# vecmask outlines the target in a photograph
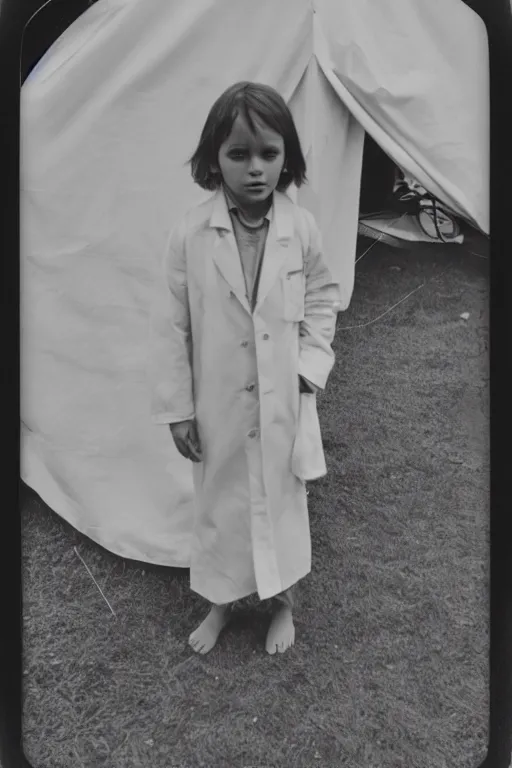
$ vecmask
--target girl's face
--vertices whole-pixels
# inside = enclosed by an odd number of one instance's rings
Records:
[[[235,120],[230,134],[220,147],[218,155],[218,166],[225,185],[236,202],[244,209],[250,211],[257,211],[272,193],[277,186],[285,160],[285,150],[283,137],[263,123],[255,114],[250,114],[257,133],[252,132],[244,117],[239,114]]]

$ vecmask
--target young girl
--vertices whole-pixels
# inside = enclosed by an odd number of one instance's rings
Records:
[[[211,651],[229,618],[230,604],[256,592],[260,599],[277,598],[277,606],[267,634],[266,647],[268,653],[283,652],[294,643],[292,586],[311,571],[311,549],[305,483],[291,461],[299,422],[300,392],[313,393],[324,388],[335,358],[331,349],[338,292],[322,255],[319,232],[310,213],[294,204],[284,192],[292,182],[299,186],[305,181],[306,166],[291,113],[281,96],[268,86],[244,82],[229,87],[212,106],[190,165],[195,182],[215,194],[189,212],[172,233],[164,262],[164,290],[153,315],[153,422],[169,425],[178,451],[193,462],[195,506],[191,547],[190,587],[212,603],[207,617],[191,635],[189,643],[199,654]]]

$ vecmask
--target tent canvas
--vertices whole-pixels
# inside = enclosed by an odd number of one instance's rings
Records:
[[[21,169],[22,478],[56,512],[81,531],[118,555],[166,565],[187,566],[192,500],[191,468],[175,451],[168,430],[151,425],[146,367],[148,318],[153,286],[169,230],[189,206],[206,196],[192,181],[186,161],[195,147],[207,111],[220,92],[234,81],[245,79],[269,83],[283,94],[294,114],[308,166],[309,185],[289,193],[314,213],[323,235],[325,254],[340,285],[340,310],[348,307],[354,284],[360,177],[365,130],[398,165],[454,212],[488,233],[488,59],[486,30],[479,17],[460,0],[358,0],[279,0],[193,0],[187,4],[174,0],[99,0],[66,30],[35,68],[22,88]]]

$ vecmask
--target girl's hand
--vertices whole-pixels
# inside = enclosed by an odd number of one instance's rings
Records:
[[[173,439],[177,448],[181,455],[194,462],[202,462],[202,454],[198,436],[196,423],[192,420],[188,420],[169,425]]]

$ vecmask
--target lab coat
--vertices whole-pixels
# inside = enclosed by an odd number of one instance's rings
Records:
[[[241,264],[224,193],[220,191],[188,213],[171,235],[164,259],[164,275],[152,315],[151,364],[153,397],[152,417],[155,424],[164,425],[187,419],[196,419],[204,461],[193,464],[195,507],[191,545],[190,588],[215,604],[228,603],[257,592],[261,599],[271,598],[294,584],[311,571],[311,547],[305,483],[292,472],[292,457],[299,416],[299,375],[323,390],[334,362],[332,343],[339,292],[322,255],[319,231],[310,213],[294,204],[286,194],[275,192],[255,308],[251,314]]]

